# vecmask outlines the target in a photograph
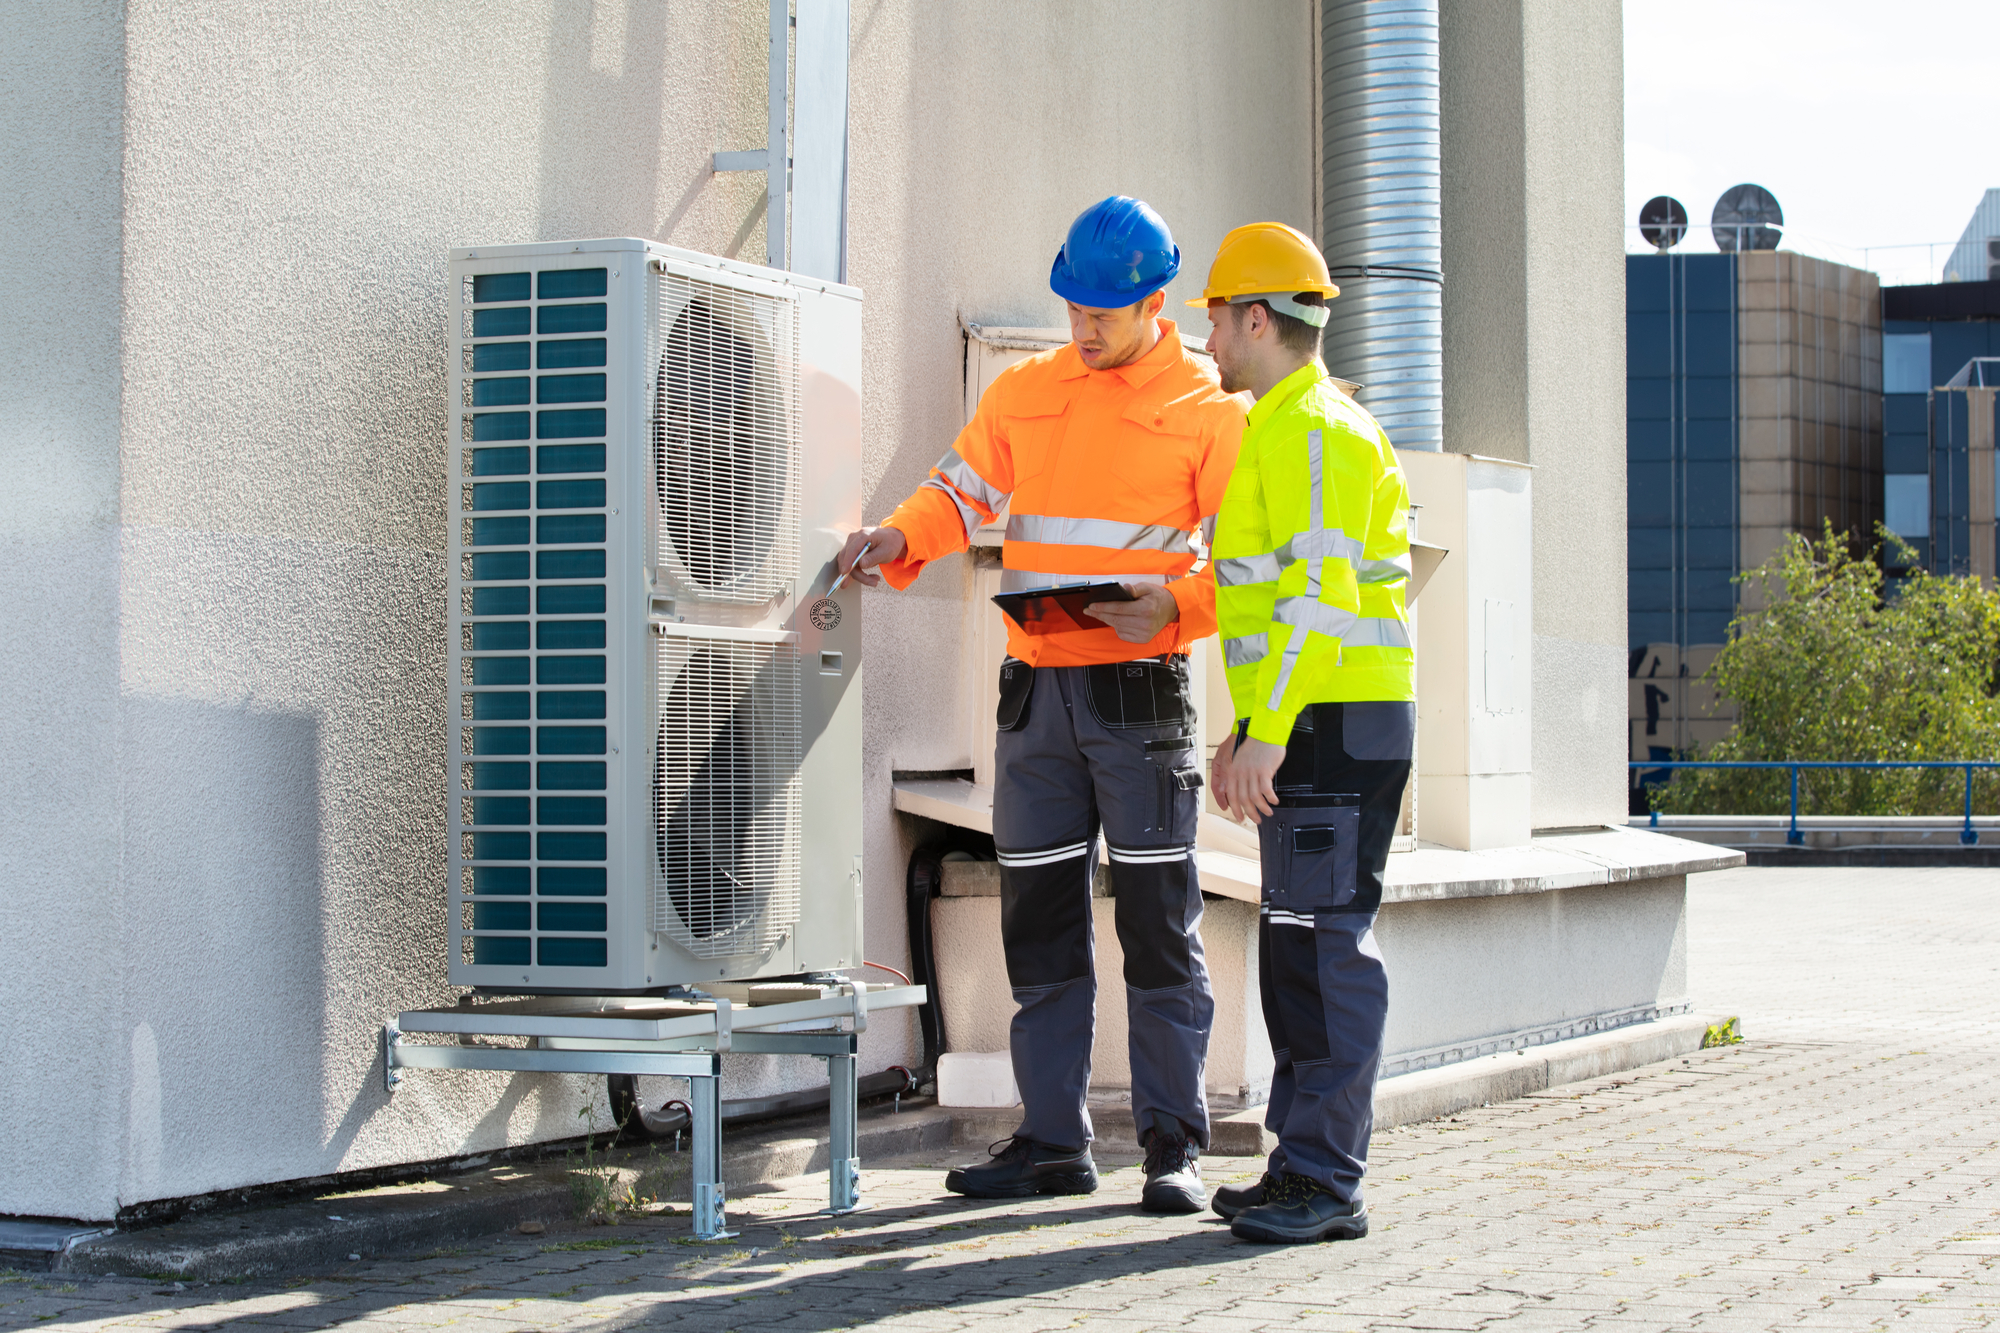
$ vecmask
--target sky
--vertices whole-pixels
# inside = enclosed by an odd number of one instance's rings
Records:
[[[1680,199],[1694,224],[1683,249],[1713,251],[1707,223],[1717,198],[1732,185],[1754,181],[1776,195],[1786,219],[1782,247],[1875,270],[1885,283],[1934,282],[1987,188],[2000,186],[2000,0],[1677,0],[1669,5],[1628,0],[1624,7],[1627,250],[1647,250],[1636,228],[1640,205],[1660,193]]]

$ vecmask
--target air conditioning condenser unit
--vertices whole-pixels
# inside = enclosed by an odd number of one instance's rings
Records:
[[[451,982],[498,991],[611,995],[860,965],[860,597],[853,584],[829,598],[834,555],[859,518],[860,292],[848,287],[628,238],[456,249],[450,257],[456,311],[448,371],[451,505],[447,771]]]

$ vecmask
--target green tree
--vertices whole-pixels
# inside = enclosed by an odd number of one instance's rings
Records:
[[[1720,760],[1988,760],[2000,758],[2000,593],[1984,589],[1977,577],[1933,576],[1918,570],[1885,591],[1878,547],[1863,551],[1828,524],[1817,542],[1796,535],[1766,563],[1737,580],[1762,587],[1766,609],[1738,615],[1708,677],[1740,710],[1734,732],[1697,758]],[[1800,778],[1800,813],[1858,815],[1949,815],[1963,810],[1963,773],[1937,770],[1806,770]],[[1783,770],[1680,770],[1669,784],[1653,789],[1653,808],[1669,813],[1773,814],[1789,809],[1789,775]],[[2000,772],[1988,770],[1974,777],[1975,811],[1991,814],[2000,803]],[[1882,541],[1897,541],[1886,529],[1877,529]]]

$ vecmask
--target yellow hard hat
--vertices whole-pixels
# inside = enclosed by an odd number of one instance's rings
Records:
[[[1204,307],[1214,300],[1232,301],[1252,296],[1289,295],[1310,291],[1330,300],[1339,294],[1318,247],[1304,233],[1279,222],[1258,222],[1235,228],[1223,238],[1212,264],[1205,289],[1200,297],[1186,302],[1189,307]]]

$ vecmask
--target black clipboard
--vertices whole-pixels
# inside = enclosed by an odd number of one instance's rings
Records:
[[[992,600],[1024,633],[1033,636],[1110,627],[1103,622],[1084,613],[1084,608],[1095,603],[1137,600],[1121,583],[1106,582],[1084,585],[995,595]]]

